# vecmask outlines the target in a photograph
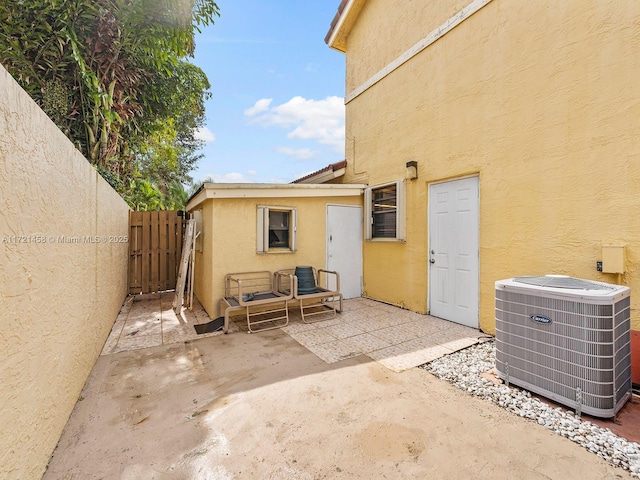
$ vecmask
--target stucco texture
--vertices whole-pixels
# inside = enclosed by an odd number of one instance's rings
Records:
[[[362,196],[348,197],[238,198],[205,200],[201,206],[203,211],[203,252],[196,255],[194,292],[210,317],[215,318],[218,300],[224,296],[224,277],[227,273],[265,270],[272,271],[303,265],[311,265],[317,268],[326,268],[326,227],[327,205],[362,205]],[[297,251],[290,252],[258,254],[256,250],[257,236],[257,209],[258,205],[276,207],[292,207],[297,209]]]
[[[127,263],[128,245],[122,238],[128,235],[128,206],[102,178],[4,69],[0,67],[0,213],[0,384],[0,477],[10,479],[40,479],[83,386],[108,335],[127,291]]]
[[[586,3],[578,0],[534,2],[509,2],[494,0],[396,70],[346,104],[347,168],[344,181],[379,184],[403,178],[406,161],[417,160],[419,177],[407,184],[407,240],[405,244],[367,243],[364,249],[364,279],[366,295],[423,312],[427,310],[428,184],[477,173],[480,180],[480,328],[494,334],[494,281],[519,275],[561,274],[630,286],[632,290],[632,329],[640,328],[640,263],[640,83],[636,77],[640,60],[640,3],[610,0]],[[388,0],[369,0],[347,38],[347,94],[463,7],[458,1],[418,3]],[[597,273],[596,269],[603,244],[625,244],[627,256],[624,275]],[[403,281],[382,281],[382,272],[389,278]]]

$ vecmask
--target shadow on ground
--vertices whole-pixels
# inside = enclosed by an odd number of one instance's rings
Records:
[[[252,335],[242,334],[224,335],[100,356],[61,438],[44,478],[185,479],[265,478],[269,479],[368,478],[615,478],[622,473],[575,444],[487,402],[468,396],[416,367],[397,374],[363,355],[328,364],[279,329]]]

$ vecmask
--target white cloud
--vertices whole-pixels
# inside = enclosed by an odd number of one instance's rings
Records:
[[[245,110],[244,113],[247,116],[252,117],[268,110],[271,103],[272,103],[272,99],[260,99],[251,107]]]
[[[278,147],[276,152],[291,156],[292,156],[298,159],[307,159],[312,158],[315,154],[315,152],[308,148],[301,148],[297,149],[288,147]]]
[[[264,182],[267,183],[278,184],[289,183],[292,179],[280,177],[268,177],[270,178],[266,178]]]
[[[345,110],[343,97],[331,96],[321,100],[306,99],[297,95],[285,103],[271,107],[272,99],[260,99],[254,106],[244,112],[246,116],[254,117],[253,121],[264,126],[276,126],[290,130],[287,135],[290,138],[309,140],[314,140],[320,143],[332,146],[340,152],[344,150]]]
[[[194,139],[202,141],[206,144],[214,142],[216,139],[215,135],[210,129],[206,127],[199,127],[195,130],[194,135]]]
[[[206,175],[200,178],[201,181],[207,181],[217,183],[256,183],[254,180],[239,172],[232,172],[224,174],[212,174]],[[299,178],[298,176],[291,178],[273,176],[268,178],[260,179],[260,183],[275,183],[279,184],[284,183],[289,183],[294,178]],[[258,174],[253,170],[249,170],[246,175],[253,175]]]
[[[202,179],[212,180],[216,183],[253,183],[253,181],[247,178],[244,174],[236,172],[231,172],[224,174],[212,174],[202,177]]]
[[[267,68],[267,73],[274,76],[278,79],[282,79],[286,78],[286,75],[282,73],[278,73],[275,69],[271,68],[269,68],[268,70]]]

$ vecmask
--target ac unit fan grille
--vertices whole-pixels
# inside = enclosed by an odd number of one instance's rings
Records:
[[[576,278],[560,276],[536,276],[532,277],[515,277],[513,281],[520,283],[542,287],[564,288],[586,290],[606,290],[613,291],[615,286],[599,282],[595,282]]]

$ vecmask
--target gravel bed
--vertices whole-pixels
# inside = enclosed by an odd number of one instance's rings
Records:
[[[554,408],[533,397],[530,392],[502,384],[498,384],[479,375],[495,368],[495,348],[494,341],[487,341],[435,360],[420,367],[440,378],[473,395],[490,401],[522,417],[527,418],[577,443],[612,464],[630,472],[633,477],[640,478],[640,444],[629,441],[612,433],[609,429],[600,427],[587,421],[583,421],[572,412],[559,408]]]

